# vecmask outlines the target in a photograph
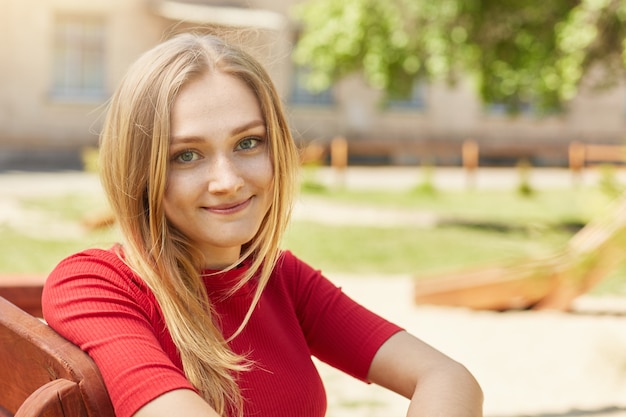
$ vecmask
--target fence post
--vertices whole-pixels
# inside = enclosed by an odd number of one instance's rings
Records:
[[[572,173],[574,185],[578,185],[581,180],[582,171],[585,165],[586,153],[585,145],[583,143],[576,141],[570,143],[568,151],[569,163],[569,167]]]
[[[476,141],[470,139],[463,141],[462,148],[462,162],[463,166],[466,176],[466,181],[468,188],[473,189],[475,185],[475,177],[476,173],[479,163],[479,147]]]
[[[331,165],[337,179],[337,185],[341,187],[345,186],[345,174],[348,163],[348,144],[346,139],[342,136],[334,137],[331,142],[330,153]]]

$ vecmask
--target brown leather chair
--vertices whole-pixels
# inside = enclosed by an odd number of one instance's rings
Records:
[[[10,416],[19,417],[115,417],[112,405],[98,369],[88,355],[58,334],[43,322],[0,297],[0,417]]]

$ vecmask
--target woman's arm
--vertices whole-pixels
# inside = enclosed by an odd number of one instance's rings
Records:
[[[370,381],[411,399],[407,417],[425,416],[430,417],[440,416],[469,417],[481,417],[483,398],[482,390],[475,379],[465,367],[405,331],[396,334],[386,341],[377,352],[370,367],[368,377]]]
[[[187,389],[178,389],[164,394],[156,398],[138,410],[132,417],[199,417],[220,417],[216,411],[195,392]]]

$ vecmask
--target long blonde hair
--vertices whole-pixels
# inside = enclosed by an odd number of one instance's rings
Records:
[[[165,41],[144,54],[130,68],[111,100],[100,140],[100,166],[102,182],[124,237],[123,248],[125,261],[145,282],[154,294],[163,313],[167,327],[180,354],[186,376],[220,415],[241,415],[242,396],[237,386],[236,374],[249,368],[244,358],[232,352],[227,343],[243,329],[261,295],[279,255],[279,244],[289,218],[297,182],[297,151],[286,121],[280,100],[269,76],[259,63],[247,53],[212,35],[181,34]],[[223,335],[216,322],[213,310],[200,276],[200,256],[187,239],[167,221],[162,204],[167,180],[171,106],[181,86],[198,75],[213,71],[219,71],[242,79],[256,95],[267,127],[274,180],[272,203],[255,237],[244,246],[239,262],[250,258],[251,266],[239,282],[240,287],[253,278],[258,284],[252,304],[244,321],[235,335]]]

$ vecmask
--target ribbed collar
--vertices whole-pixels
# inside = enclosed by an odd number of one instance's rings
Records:
[[[228,294],[240,281],[243,276],[250,268],[250,261],[246,260],[239,267],[227,271],[207,269],[201,270],[201,275],[210,298],[222,298]],[[237,297],[244,296],[248,296],[253,293],[255,285],[253,284],[254,278],[231,296]]]

